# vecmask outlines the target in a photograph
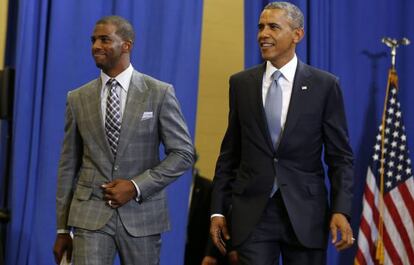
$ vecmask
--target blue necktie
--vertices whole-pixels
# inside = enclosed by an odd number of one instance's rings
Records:
[[[273,145],[275,147],[281,131],[281,123],[282,101],[282,91],[280,86],[278,80],[281,75],[281,71],[277,71],[273,73],[272,78],[273,80],[267,94],[265,102],[265,110],[267,121],[269,132],[270,133]]]
[[[268,90],[265,102],[265,110],[266,116],[269,132],[271,136],[273,146],[276,148],[276,144],[280,135],[281,129],[281,118],[282,106],[283,100],[281,87],[278,81],[281,75],[281,71],[275,71],[272,76],[273,81],[272,81],[271,85]],[[276,177],[275,177],[273,186],[270,197],[273,197],[274,193],[276,192],[278,188],[277,181]]]
[[[120,134],[121,124],[120,102],[120,98],[116,92],[116,89],[119,83],[114,79],[110,79],[107,84],[109,84],[109,91],[106,104],[105,128],[108,141],[112,152],[115,158],[116,155],[118,142]]]

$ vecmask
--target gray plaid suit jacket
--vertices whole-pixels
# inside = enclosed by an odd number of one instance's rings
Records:
[[[116,160],[113,156],[106,138],[102,116],[100,95],[102,86],[100,77],[68,93],[66,111],[65,133],[58,173],[57,198],[57,229],[68,229],[72,227],[94,230],[102,228],[116,211],[105,204],[100,186],[104,183],[118,178],[133,179],[140,188],[141,196],[139,203],[133,199],[118,209],[121,220],[128,232],[134,236],[144,236],[160,233],[169,229],[168,212],[164,188],[176,179],[192,166],[194,155],[191,139],[172,86],[134,70],[128,92],[126,105],[123,117]],[[166,157],[160,162],[159,150],[160,142],[164,145]]]

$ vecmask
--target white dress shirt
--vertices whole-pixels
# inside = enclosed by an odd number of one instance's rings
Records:
[[[112,78],[107,75],[102,71],[101,72],[100,77],[102,81],[101,98],[102,121],[105,123],[106,111],[106,104],[108,96],[109,91],[109,87],[107,84],[108,80],[115,79],[118,83],[116,91],[120,99],[120,112],[121,119],[120,117],[121,123],[125,108],[127,96],[128,91],[131,80],[132,74],[134,69],[131,63],[130,66],[118,75],[116,77]]]

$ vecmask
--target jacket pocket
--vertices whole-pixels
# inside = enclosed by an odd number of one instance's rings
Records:
[[[92,192],[92,187],[83,185],[78,183],[74,194],[74,198],[75,198],[82,201],[89,200],[91,196]]]
[[[309,195],[313,196],[317,196],[324,195],[327,193],[326,188],[324,185],[316,184],[309,184],[307,187]]]

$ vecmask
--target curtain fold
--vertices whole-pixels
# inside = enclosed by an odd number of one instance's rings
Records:
[[[136,41],[133,48],[132,63],[137,70],[173,84],[191,133],[194,136],[194,130],[197,94],[202,11],[202,0],[190,1],[178,0],[173,2],[164,0],[152,1],[119,1],[95,0],[83,1],[19,0],[18,5],[17,25],[9,25],[17,32],[15,65],[16,71],[13,137],[13,159],[11,172],[10,199],[10,207],[12,211],[12,220],[8,226],[6,258],[6,264],[53,264],[52,248],[56,234],[55,215],[55,201],[57,170],[61,144],[63,139],[64,111],[67,92],[98,76],[99,72],[91,56],[90,38],[96,21],[102,16],[114,14],[122,16],[129,20],[136,30]],[[161,264],[182,264],[183,260],[189,188],[192,176],[188,172],[168,188],[169,201],[172,230],[164,235],[161,256]]]

